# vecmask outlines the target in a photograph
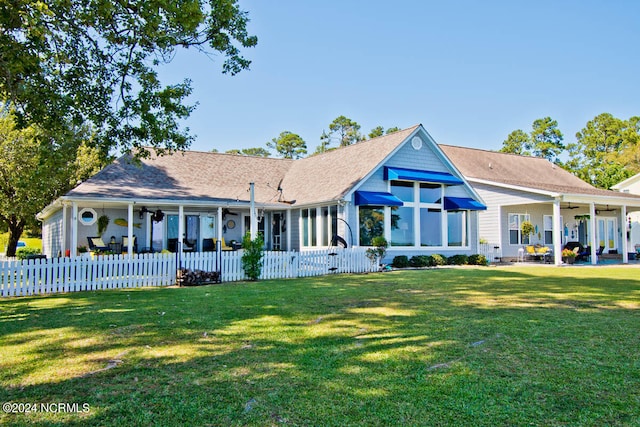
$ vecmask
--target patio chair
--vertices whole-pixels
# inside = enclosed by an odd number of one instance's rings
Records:
[[[124,252],[128,252],[128,236],[122,236],[122,251]],[[133,252],[136,253],[138,252],[137,247],[137,239],[135,235],[133,237]]]
[[[90,252],[99,251],[109,251],[110,249],[108,245],[104,243],[104,242],[101,237],[97,236],[98,237],[87,237]]]
[[[202,241],[202,251],[205,252],[211,252],[215,251],[215,244],[213,239],[211,238],[204,238]]]
[[[234,248],[226,244],[224,237],[221,240],[221,247],[222,251],[230,251],[234,250]],[[217,239],[215,238],[213,239],[214,245],[217,245]]]

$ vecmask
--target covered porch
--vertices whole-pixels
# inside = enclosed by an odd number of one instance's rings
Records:
[[[198,203],[167,200],[135,200],[109,201],[61,198],[54,219],[46,222],[48,228],[43,246],[44,251],[49,257],[62,256],[75,257],[92,249],[92,241],[101,242],[101,252],[117,254],[154,253],[165,251],[174,252],[206,252],[220,250],[231,251],[240,249],[243,237],[248,231],[254,238],[259,232],[264,237],[266,250],[287,250],[291,248],[291,236],[285,224],[290,221],[291,211],[280,205],[273,206],[255,205],[245,202]],[[103,230],[99,230],[99,221],[103,224]],[[41,215],[47,215],[45,210]]]
[[[550,253],[541,259],[560,266],[564,263],[562,253],[565,248],[576,249],[577,258],[584,263],[595,265],[604,259],[617,260],[625,264],[636,258],[636,245],[640,246],[640,242],[632,242],[629,230],[629,213],[640,211],[640,203],[636,200],[613,197],[607,198],[579,195],[561,195],[548,202],[537,202],[515,205],[502,206],[501,217],[506,224],[502,229],[503,256],[521,261],[527,258],[527,250],[532,246],[549,248]],[[530,221],[534,227],[534,232],[526,236],[521,229],[523,221]]]

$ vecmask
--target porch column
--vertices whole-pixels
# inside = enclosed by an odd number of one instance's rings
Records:
[[[77,256],[78,238],[78,206],[76,202],[72,202],[72,210],[71,233],[71,247],[70,253],[72,258],[75,258]]]
[[[62,257],[66,256],[66,251],[69,246],[69,241],[67,233],[68,233],[68,225],[67,227],[68,219],[68,213],[67,204],[63,201],[62,208],[62,238],[61,247]],[[70,253],[71,256],[71,250]]]
[[[626,205],[621,205],[621,224],[620,228],[622,236],[622,258],[623,264],[628,264],[628,241],[627,237],[628,225],[626,218],[627,214]]]
[[[250,184],[250,234],[251,240],[255,239],[257,235],[257,221],[255,207],[255,185],[252,181]]]
[[[553,203],[553,222],[552,226],[553,242],[554,262],[556,266],[562,265],[562,247],[561,238],[562,228],[560,222],[561,215],[560,210],[560,199],[555,199]]]
[[[590,205],[590,217],[591,221],[590,221],[591,247],[591,264],[596,265],[598,260],[596,255],[598,248],[596,234],[596,216],[595,203],[591,202]]]
[[[290,230],[292,225],[291,218],[291,209],[287,209],[286,212],[286,224],[287,224],[285,232],[286,238],[286,248],[287,252],[292,250],[291,241],[291,234]]]
[[[128,203],[128,217],[127,221],[128,225],[128,232],[127,230],[128,239],[127,244],[128,242],[127,251],[129,257],[133,256],[133,224],[134,220],[133,215],[134,211],[134,207],[133,203]]]
[[[184,209],[183,205],[179,205],[179,211],[178,215],[179,217],[178,222],[179,220],[178,229],[178,246],[177,251],[179,252],[183,252],[183,240],[185,236],[184,217]]]
[[[216,234],[217,242],[221,242],[216,245],[217,246],[221,247],[223,222],[222,216],[223,214],[223,208],[218,206],[217,211],[217,215],[216,222],[217,220],[216,230]]]

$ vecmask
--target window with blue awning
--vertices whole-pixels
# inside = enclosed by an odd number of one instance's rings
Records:
[[[447,185],[461,185],[465,182],[449,173],[445,172],[418,170],[385,166],[384,171],[384,180],[397,180],[414,181],[434,183],[439,183]]]
[[[383,192],[359,191],[355,191],[355,205],[367,205],[390,206],[403,206],[403,202],[398,198],[391,193]]]
[[[471,198],[451,197],[444,197],[444,210],[485,210],[488,208],[481,203]]]

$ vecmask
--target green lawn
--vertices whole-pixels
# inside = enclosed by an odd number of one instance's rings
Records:
[[[0,301],[0,378],[2,402],[78,404],[79,412],[0,414],[0,423],[55,425],[311,425],[334,426],[356,425],[593,426],[640,426],[640,269],[632,267],[590,268],[510,267],[506,268],[454,268],[217,285],[208,287],[102,291]]]

